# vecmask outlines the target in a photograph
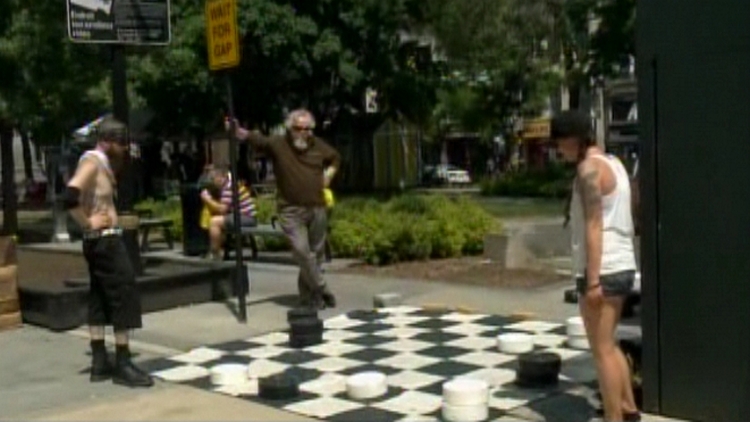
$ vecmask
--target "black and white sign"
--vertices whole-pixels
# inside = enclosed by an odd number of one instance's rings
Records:
[[[67,0],[68,31],[70,39],[75,42],[91,43],[132,44],[138,45],[159,44],[167,44],[171,41],[170,18],[170,0]]]

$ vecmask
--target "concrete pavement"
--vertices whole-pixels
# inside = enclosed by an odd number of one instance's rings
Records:
[[[56,334],[32,327],[0,334],[0,392],[0,420],[20,419],[53,420],[244,420],[300,421],[304,418],[254,403],[189,388],[159,382],[153,390],[130,390],[107,383],[91,385],[86,374],[89,362],[87,332],[81,329],[66,333]],[[252,289],[248,299],[248,322],[240,323],[235,319],[236,302],[204,304],[145,315],[145,328],[135,333],[133,347],[141,360],[182,352],[201,345],[245,338],[286,327],[286,311],[296,290],[296,269],[288,266],[261,264],[250,264]],[[400,292],[409,305],[442,304],[468,307],[479,312],[505,314],[521,311],[536,313],[540,319],[561,320],[576,313],[576,307],[562,302],[563,291],[570,286],[563,284],[537,289],[494,289],[410,280],[383,279],[330,273],[328,279],[340,302],[339,309],[323,312],[324,317],[356,309],[371,308],[373,295],[384,292]],[[516,415],[526,420],[540,420],[538,415]]]

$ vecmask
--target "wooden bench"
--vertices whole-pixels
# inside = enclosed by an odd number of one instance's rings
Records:
[[[160,229],[164,240],[170,250],[174,248],[174,244],[172,234],[172,228],[174,224],[172,220],[164,218],[153,218],[151,211],[139,211],[138,213],[140,218],[139,229],[141,232],[141,252],[146,253],[149,249],[150,245],[149,240],[149,235],[152,229]]]
[[[244,246],[246,240],[252,251],[252,259],[255,260],[258,258],[258,248],[255,236],[271,236],[282,237],[286,234],[276,225],[276,217],[272,217],[271,224],[260,224],[254,227],[241,227],[240,232]],[[229,253],[234,250],[234,240],[235,230],[228,230],[225,237],[224,260],[229,259]]]

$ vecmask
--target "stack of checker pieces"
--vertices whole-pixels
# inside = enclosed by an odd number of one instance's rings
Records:
[[[490,386],[488,421],[500,418],[514,409],[555,394],[563,393],[592,382],[593,378],[560,375],[560,381],[547,388],[528,388],[517,385],[520,356],[501,353],[497,347],[497,336],[510,332],[529,333],[534,341],[534,352],[558,355],[561,366],[591,367],[589,352],[566,348],[565,324],[535,320],[519,321],[510,317],[400,306],[375,310],[355,311],[322,321],[321,341],[317,343],[317,316],[303,313],[289,314],[290,329],[243,340],[198,348],[184,354],[147,363],[150,372],[157,378],[258,402],[303,416],[336,421],[373,420],[401,420],[411,418],[441,419],[444,383],[457,378],[484,379]],[[346,380],[353,375],[369,371],[385,374],[388,380],[388,392],[380,397],[367,400],[355,400],[347,395]],[[212,385],[207,374],[212,366],[238,362],[247,367],[248,385],[241,389]],[[278,394],[263,394],[267,390]]]

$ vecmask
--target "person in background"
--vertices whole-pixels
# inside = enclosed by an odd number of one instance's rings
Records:
[[[248,131],[236,125],[236,136],[241,140],[247,141],[251,146],[264,152],[271,160],[277,185],[277,203],[279,220],[293,251],[293,255],[299,266],[298,287],[300,298],[300,306],[321,309],[336,306],[336,300],[324,280],[322,274],[322,263],[328,227],[324,189],[328,188],[340,165],[340,154],[326,142],[314,136],[315,119],[309,111],[301,109],[290,113],[285,121],[286,131],[283,135],[267,137],[256,131]],[[231,123],[226,121],[228,131]]]
[[[576,165],[576,173],[566,218],[570,220],[573,269],[579,297],[579,307],[596,366],[603,406],[600,412],[606,421],[639,421],[640,416],[634,400],[629,366],[617,343],[615,334],[625,300],[633,289],[636,271],[633,218],[631,212],[631,191],[629,174],[620,159],[606,154],[596,144],[590,118],[587,114],[575,111],[566,111],[552,119],[551,136],[565,160]]]
[[[234,230],[234,223],[232,189],[233,182],[229,173],[226,168],[216,168],[210,171],[209,179],[213,185],[202,189],[201,198],[211,214],[209,226],[209,232],[210,248],[209,257],[214,260],[223,260],[223,248],[226,230]],[[248,189],[240,182],[239,187],[239,195],[240,227],[257,227],[256,207]],[[219,194],[217,199],[215,193]]]

